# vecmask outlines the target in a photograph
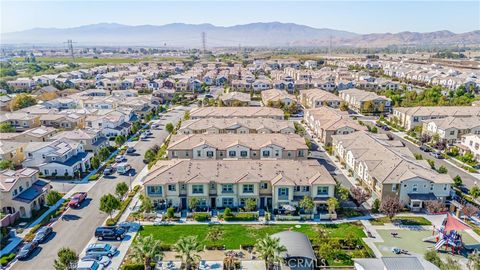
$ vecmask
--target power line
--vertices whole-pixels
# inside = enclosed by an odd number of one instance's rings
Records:
[[[207,33],[203,32],[201,34],[202,40],[202,42],[203,54],[207,53],[206,52],[206,34]]]
[[[74,42],[70,39],[68,40],[66,40],[68,41],[63,43],[66,43],[70,52],[71,60],[72,58],[72,63],[76,62],[75,61],[74,53],[73,48],[73,43],[77,43],[75,42]]]

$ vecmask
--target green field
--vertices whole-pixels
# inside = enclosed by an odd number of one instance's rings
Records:
[[[151,57],[137,58],[122,58],[118,57],[112,58],[105,58],[79,57],[75,59],[75,63],[96,64],[113,64],[132,63],[136,63],[148,61],[175,61],[186,60],[186,58],[155,58]],[[63,63],[67,64],[72,62],[71,58],[67,57],[37,57],[36,60],[37,62],[54,63]],[[20,62],[24,61],[24,58],[17,57],[13,59],[13,61]]]
[[[354,224],[324,225],[311,225],[299,224],[300,228],[298,228],[294,225],[250,225],[228,224],[226,225],[212,225],[222,227],[224,233],[222,239],[214,243],[205,238],[208,232],[209,225],[177,225],[155,226],[143,226],[143,230],[139,232],[141,236],[152,235],[157,239],[161,240],[162,245],[173,245],[180,237],[187,236],[197,236],[200,241],[206,245],[224,245],[228,249],[238,249],[241,245],[246,246],[250,246],[255,244],[257,240],[267,234],[272,234],[287,230],[297,231],[306,234],[310,239],[314,239],[316,235],[316,228],[320,227],[327,230],[330,238],[343,238],[349,232],[360,238],[366,237],[361,227]]]
[[[427,226],[432,225],[430,221],[423,217],[397,217],[393,218],[394,223],[396,221],[401,223],[401,225],[408,226]],[[383,225],[389,223],[391,223],[388,217],[383,217],[379,218],[376,218],[370,221],[372,225]]]

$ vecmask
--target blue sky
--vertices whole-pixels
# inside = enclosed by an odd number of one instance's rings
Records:
[[[319,28],[329,28],[360,33],[374,33],[410,31],[424,32],[442,30],[448,30],[458,33],[480,29],[480,1],[404,1],[400,2],[387,0],[383,1],[246,1],[239,2],[233,1],[177,1],[173,2],[165,1],[80,1],[73,0],[49,1],[0,0],[1,20],[1,32],[13,32],[38,27],[52,27],[63,28],[105,22],[111,22],[132,25],[141,25],[145,24],[158,25],[178,22],[195,24],[204,23],[226,26],[256,22],[269,22],[273,21],[297,23]]]

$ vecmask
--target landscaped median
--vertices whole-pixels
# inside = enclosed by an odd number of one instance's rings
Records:
[[[122,201],[120,206],[119,210],[116,215],[112,218],[107,219],[106,224],[108,226],[112,226],[116,225],[120,218],[123,214],[127,208],[130,204],[133,199],[133,198],[140,189],[140,186],[135,186],[132,191],[130,191],[125,200]]]
[[[153,225],[143,226],[139,233],[140,236],[152,236],[156,239],[161,241],[161,246],[164,251],[171,251],[173,245],[182,237],[195,236],[198,240],[207,250],[216,249],[225,249],[229,250],[240,249],[245,249],[253,247],[258,240],[266,235],[271,235],[280,232],[289,230],[304,233],[310,240],[317,254],[324,258],[328,261],[328,265],[335,265],[342,266],[353,265],[352,258],[359,258],[372,257],[373,253],[364,243],[362,239],[366,237],[361,225],[356,223],[346,223],[344,224],[333,224],[325,225],[303,224],[294,225],[288,224],[263,225],[255,224],[250,225],[240,224],[202,225],[198,224],[184,225],[175,225],[155,226]],[[209,233],[212,229],[221,230],[220,237],[214,241],[208,237]]]
[[[63,214],[66,210],[68,206],[69,200],[70,199],[66,199],[65,201],[61,203],[57,209],[53,212],[44,217],[40,222],[31,228],[29,232],[25,235],[24,240],[24,241],[28,242],[32,241],[35,236],[36,231],[42,227],[47,225],[53,221],[51,220],[53,220]]]

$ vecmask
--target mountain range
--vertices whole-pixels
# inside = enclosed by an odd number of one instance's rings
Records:
[[[129,46],[159,46],[200,48],[202,44],[202,33],[205,33],[206,47],[241,46],[284,47],[293,46],[298,47],[331,46],[376,47],[383,47],[391,45],[480,45],[480,30],[457,34],[446,30],[426,33],[411,32],[389,33],[363,34],[325,28],[317,28],[291,23],[267,22],[269,23],[255,23],[225,27],[208,24],[191,24],[177,23],[162,25],[142,25],[134,26],[111,23],[102,23],[69,28],[36,28],[19,32],[1,33],[2,44],[40,44],[59,45],[71,38],[80,45]]]

